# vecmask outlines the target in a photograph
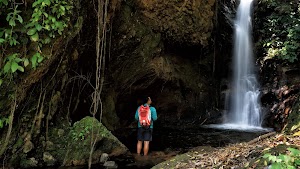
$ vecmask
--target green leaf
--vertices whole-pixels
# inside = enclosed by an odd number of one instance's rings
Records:
[[[63,28],[63,23],[61,22],[55,22],[55,26],[59,28]]]
[[[44,57],[41,55],[39,55],[38,57],[38,61],[37,59],[38,63],[41,63],[43,61]]]
[[[4,73],[8,73],[11,67],[11,62],[7,62],[4,67],[3,69]]]
[[[20,59],[22,58],[17,57],[13,60],[17,63],[18,63],[24,60]]]
[[[300,159],[297,159],[294,161],[297,166],[300,166]]]
[[[0,128],[3,128],[3,122],[0,118]]]
[[[11,69],[12,73],[16,72],[17,68],[18,70],[19,65],[17,63],[13,61],[11,65]]]
[[[18,66],[18,68],[17,69],[22,72],[24,72],[24,68],[22,66]]]
[[[30,37],[32,41],[36,42],[37,41],[39,40],[39,35],[40,34],[36,33]]]
[[[17,20],[21,23],[23,23],[23,19],[19,14]]]
[[[24,60],[24,67],[27,67],[29,65],[29,61],[26,57]]]
[[[0,39],[0,44],[5,42],[5,39],[1,38]]]
[[[12,13],[8,13],[6,17],[6,21],[10,21],[12,17],[13,13],[11,12]]]
[[[34,28],[30,29],[27,33],[27,35],[31,36],[35,34],[37,30],[36,28]]]
[[[6,0],[2,0],[2,2],[6,7],[8,5],[8,1]]]
[[[290,148],[286,148],[291,152],[292,155],[296,156],[300,155],[300,150],[294,148],[288,147]]]
[[[33,68],[35,69],[37,64],[37,53],[34,55],[33,55],[31,59],[32,67]]]
[[[265,153],[267,154],[264,154],[263,158],[270,158],[268,157],[273,156],[269,153]]]
[[[51,3],[51,1],[49,0],[44,0],[44,3],[49,6]]]
[[[65,11],[65,7],[61,5],[60,8],[62,11]]]
[[[0,87],[2,85],[3,81],[4,80],[0,79]]]
[[[38,5],[39,3],[40,2],[36,1],[32,4],[32,7],[34,7]]]
[[[289,165],[288,164],[287,169],[296,169],[296,167]]]
[[[46,44],[49,44],[51,41],[52,40],[48,37],[47,36],[44,40],[45,45]]]
[[[282,169],[280,164],[276,162],[271,165],[271,169]]]
[[[45,12],[43,12],[43,13],[46,18],[48,18],[48,14]]]
[[[54,17],[51,18],[51,19],[54,24],[56,22],[56,18]]]
[[[49,31],[50,29],[50,27],[47,23],[44,28],[45,29]]]
[[[39,31],[43,28],[42,27],[40,24],[36,23],[35,26],[36,30]]]
[[[16,26],[15,20],[14,19],[10,19],[9,21],[9,25],[13,27]]]

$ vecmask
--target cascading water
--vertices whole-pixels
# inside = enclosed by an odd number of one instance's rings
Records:
[[[234,59],[233,80],[231,92],[231,97],[229,109],[229,113],[226,119],[228,123],[244,126],[252,126],[261,127],[260,106],[258,99],[259,95],[258,85],[254,71],[254,66],[252,49],[251,30],[251,14],[252,0],[241,0],[238,9],[235,22],[235,28],[234,51]]]
[[[230,102],[229,103],[229,110],[224,119],[224,123],[220,125],[216,124],[209,125],[204,127],[229,129],[246,130],[256,131],[259,130],[268,131],[273,129],[261,128],[262,119],[261,114],[261,109],[259,101],[259,93],[258,85],[254,71],[254,65],[252,48],[251,27],[251,16],[252,4],[253,0],[240,0],[235,21],[234,51],[233,66],[233,80],[231,84],[230,96],[226,103]]]

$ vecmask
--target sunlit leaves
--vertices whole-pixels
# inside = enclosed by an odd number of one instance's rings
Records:
[[[0,86],[8,76],[11,80],[17,74],[25,71],[25,66],[28,69],[29,64],[33,70],[45,59],[42,53],[42,46],[51,42],[55,38],[63,34],[63,33],[68,26],[73,7],[73,1],[63,0],[35,0],[27,2],[26,10],[23,3],[19,3],[9,0],[0,0],[0,16],[2,19],[0,30],[0,48],[3,58],[2,67],[0,67]],[[22,46],[20,45],[27,45],[31,42],[35,42],[31,44],[36,46],[34,55],[29,57],[17,52]],[[32,16],[26,15],[21,11],[26,11],[26,13]],[[27,51],[24,53],[30,53],[33,51]],[[11,47],[15,47],[14,51]]]
[[[32,41],[37,42],[39,39],[39,35],[40,34],[37,33],[33,34],[30,38]]]
[[[38,64],[42,62],[44,58],[41,54],[37,52],[37,53],[32,56],[30,62],[31,60],[32,68],[34,68],[35,69]]]
[[[3,72],[7,74],[10,73],[14,73],[18,70],[22,72],[24,72],[24,68],[19,64],[22,63],[23,60],[20,58],[19,58],[17,53],[10,55],[5,59],[5,64],[3,70]]]
[[[297,165],[299,168],[300,164],[300,150],[293,148],[290,147],[286,149],[289,151],[288,154],[285,154],[273,155],[269,153],[264,154],[263,158],[267,160],[264,165],[268,165],[270,162],[271,169],[279,169],[283,168],[290,169],[296,169]],[[269,162],[269,163],[267,162],[268,160]]]
[[[18,23],[23,23],[23,18],[18,14],[22,12],[21,11],[16,9],[19,7],[17,5],[13,10],[12,8],[12,12],[8,13],[6,17],[6,21],[8,21],[10,26],[12,27],[16,26],[16,21],[20,22]]]
[[[300,54],[300,26],[299,28],[300,23],[299,6],[300,3],[295,1],[288,2],[282,1],[266,0],[261,1],[266,5],[264,6],[268,8],[263,10],[272,13],[268,16],[262,18],[262,22],[263,26],[260,31],[263,44],[263,48],[264,48],[267,54],[267,58],[278,58],[289,62],[293,62],[298,59],[298,57]]]

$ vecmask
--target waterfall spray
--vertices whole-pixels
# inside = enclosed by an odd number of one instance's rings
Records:
[[[252,0],[241,0],[238,9],[235,22],[234,52],[234,56],[233,61],[234,65],[233,70],[233,79],[231,91],[231,98],[229,108],[229,113],[227,117],[227,123],[245,126],[252,126],[261,127],[261,119],[260,112],[261,110],[259,100],[259,92],[258,85],[254,71],[253,50],[252,46],[251,31],[251,16]]]

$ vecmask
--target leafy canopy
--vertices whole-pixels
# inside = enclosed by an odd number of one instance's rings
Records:
[[[0,0],[0,86],[3,82],[3,79],[8,78],[12,79],[17,73],[24,72],[29,64],[33,70],[44,60],[44,56],[41,50],[42,46],[51,43],[51,40],[59,36],[62,36],[68,25],[73,7],[73,1],[65,0],[36,0],[31,3],[33,4],[17,3],[14,0]],[[26,49],[29,45],[33,46],[32,49]],[[33,53],[35,54],[28,55],[28,53]]]
[[[262,27],[259,33],[262,39],[261,42],[263,46],[264,50],[266,54],[266,59],[275,58],[281,59],[288,62],[293,62],[298,59],[300,52],[300,2],[296,1],[290,1],[268,0],[263,0],[259,2],[263,9],[262,9],[267,16],[265,17],[261,17],[260,20]]]

